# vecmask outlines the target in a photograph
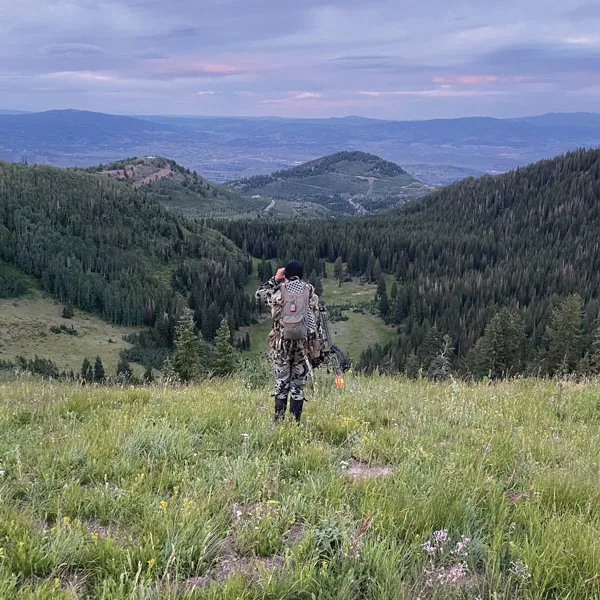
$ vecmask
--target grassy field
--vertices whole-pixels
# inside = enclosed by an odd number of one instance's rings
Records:
[[[269,387],[250,389],[243,378],[186,388],[98,388],[24,380],[0,385],[0,598],[20,600],[209,598],[242,599],[501,599],[600,598],[600,394],[597,383],[582,385],[529,380],[495,385],[435,384],[387,378],[349,378],[344,392],[337,391],[330,380],[321,381],[319,395],[306,405],[302,428],[291,424],[272,427]]]
[[[14,299],[0,299],[0,358],[12,361],[18,354],[32,359],[36,354],[40,357],[53,360],[61,370],[79,371],[84,357],[93,362],[96,356],[100,356],[108,375],[115,375],[120,351],[130,345],[123,340],[123,336],[136,330],[135,329],[109,324],[96,317],[75,309],[73,319],[62,318],[63,304],[42,296],[40,292],[33,292],[29,297]],[[51,328],[62,326],[75,329],[77,335],[70,335],[66,333],[52,333]]]

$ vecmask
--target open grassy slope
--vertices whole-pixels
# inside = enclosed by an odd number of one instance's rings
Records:
[[[250,391],[241,379],[186,388],[105,389],[23,381],[0,385],[0,597],[15,600],[224,598],[229,599],[412,599],[420,598],[583,599],[600,598],[600,487],[599,394],[597,384],[581,385],[534,381],[475,386],[348,377],[345,392],[336,391],[331,381],[321,381],[319,396],[306,406],[302,429],[290,424],[271,428],[271,401],[267,387]]]
[[[108,376],[115,376],[120,351],[130,346],[122,337],[138,330],[110,324],[93,315],[75,309],[73,319],[63,319],[62,314],[64,305],[39,293],[32,293],[25,297],[17,299],[0,299],[0,359],[14,361],[16,356],[21,355],[30,360],[36,355],[42,358],[51,359],[62,370],[78,372],[85,357],[93,363],[96,356],[100,356]],[[75,329],[77,336],[65,333],[53,333],[50,328],[62,326]]]

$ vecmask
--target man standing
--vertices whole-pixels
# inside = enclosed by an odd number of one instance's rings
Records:
[[[292,260],[284,268],[280,268],[274,277],[259,287],[255,295],[272,309],[273,326],[268,339],[270,353],[273,360],[276,383],[274,394],[275,400],[275,421],[284,419],[289,394],[290,402],[290,412],[299,423],[304,401],[304,388],[313,361],[318,358],[321,352],[321,343],[319,333],[319,300],[312,285],[302,281],[303,267],[299,261]]]

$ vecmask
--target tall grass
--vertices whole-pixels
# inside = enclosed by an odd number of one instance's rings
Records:
[[[509,599],[600,598],[600,393],[596,385],[525,380],[494,385],[435,384],[380,377],[350,377],[345,391],[336,390],[327,378],[320,381],[318,396],[306,405],[301,428],[289,423],[273,427],[270,391],[247,379],[207,383],[197,387],[99,388],[26,381],[0,383],[0,599],[280,598],[325,599],[505,598]],[[351,479],[348,465],[393,466],[393,475]],[[228,562],[234,565],[231,578],[221,573]],[[193,592],[191,581],[203,582]]]

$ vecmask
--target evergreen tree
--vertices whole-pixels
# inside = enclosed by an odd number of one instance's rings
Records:
[[[63,307],[62,317],[66,319],[71,319],[74,315],[74,310],[72,304],[68,304]]]
[[[526,339],[523,330],[523,323],[519,314],[504,308],[495,315],[486,327],[483,337],[478,340],[475,346],[469,354],[468,361],[474,376],[478,378],[488,376],[492,378],[499,378],[508,377],[521,372],[523,363]]]
[[[236,357],[234,349],[230,341],[230,329],[226,320],[223,320],[217,332],[215,340],[215,348],[212,361],[212,372],[218,377],[225,377],[230,375],[234,372],[236,365]]]
[[[317,295],[320,296],[322,295],[323,291],[322,283],[320,277],[317,275],[316,270],[312,269],[314,270],[312,271],[309,279],[309,283],[313,286]]]
[[[93,380],[98,383],[101,383],[105,381],[105,371],[101,360],[99,356],[97,356],[95,361],[94,368]]]
[[[429,377],[434,380],[446,380],[451,376],[452,372],[451,354],[454,350],[451,345],[451,338],[447,335],[443,335],[443,348],[430,364],[429,371]]]
[[[126,359],[122,358],[121,357],[117,365],[116,373],[118,381],[123,382],[127,382],[131,380],[133,376],[133,373],[129,363]]]
[[[582,297],[578,294],[569,295],[554,311],[546,332],[546,338],[548,342],[548,350],[546,358],[546,367],[549,374],[566,374],[575,373],[581,356],[581,347],[583,308]]]
[[[333,270],[334,278],[339,281],[341,281],[343,273],[343,263],[342,259],[339,255],[335,261]]]
[[[398,295],[398,286],[397,281],[394,281],[392,285],[391,291],[390,295],[392,300],[393,300],[394,302]]]
[[[382,267],[379,258],[377,258],[375,262],[373,267],[372,278],[373,281],[378,281],[382,274]]]
[[[247,351],[251,349],[251,340],[249,332],[246,332],[244,340],[244,349],[247,350]]]
[[[379,303],[379,309],[380,315],[383,319],[387,321],[390,311],[390,307],[388,298],[385,292],[381,296]]]
[[[383,275],[380,275],[377,286],[377,296],[380,297],[385,294],[387,293],[387,287],[385,279]]]
[[[84,358],[80,372],[81,378],[84,382],[92,382],[94,378],[94,373],[93,368],[90,362],[87,358]]]
[[[420,370],[420,362],[417,355],[412,351],[406,359],[405,368],[405,372],[406,376],[412,379],[418,378]]]
[[[152,368],[148,366],[145,371],[143,377],[143,381],[146,383],[150,383],[154,381],[154,378]]]
[[[170,360],[170,365],[175,376],[183,382],[188,382],[198,380],[202,378],[206,371],[206,354],[203,342],[195,332],[195,327],[191,310],[185,310],[178,322],[175,334],[174,350]]]

